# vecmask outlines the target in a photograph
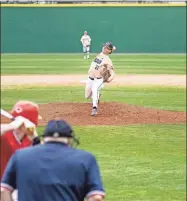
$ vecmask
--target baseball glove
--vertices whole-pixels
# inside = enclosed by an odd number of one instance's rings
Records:
[[[103,78],[103,82],[108,82],[108,80],[111,75],[110,70],[111,70],[109,65],[104,65],[104,67],[102,73],[101,73]]]

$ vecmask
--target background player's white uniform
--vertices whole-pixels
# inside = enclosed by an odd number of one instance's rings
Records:
[[[81,38],[81,42],[83,46],[84,59],[87,59],[85,58],[89,59],[89,55],[90,49],[91,40],[90,36],[86,34],[87,35],[84,34]]]
[[[85,94],[85,98],[92,98],[93,108],[95,107],[98,108],[98,102],[100,93],[99,93],[101,88],[105,87],[104,86],[103,80],[102,73],[104,67],[102,66],[105,64],[107,64],[112,67],[110,68],[113,69],[113,65],[111,60],[108,55],[106,55],[101,52],[92,62],[90,68],[88,72],[89,76],[86,85]]]

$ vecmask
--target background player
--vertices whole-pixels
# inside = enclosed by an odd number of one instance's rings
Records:
[[[89,59],[89,53],[90,49],[91,39],[87,32],[88,31],[85,31],[83,36],[82,36],[80,41],[81,41],[83,47],[84,59],[87,59],[85,58]]]
[[[100,94],[100,90],[103,86],[103,83],[106,82],[111,82],[114,78],[115,75],[113,65],[111,59],[109,58],[109,54],[116,50],[116,47],[111,44],[113,43],[110,42],[106,42],[108,43],[105,43],[102,49],[102,52],[96,56],[96,57],[92,62],[90,68],[88,72],[88,79],[86,84],[85,93],[85,98],[92,98],[92,105],[93,103],[92,111],[91,115],[93,116],[97,115],[99,98]],[[104,76],[104,70],[106,70],[107,69],[110,73],[110,77],[106,79]]]

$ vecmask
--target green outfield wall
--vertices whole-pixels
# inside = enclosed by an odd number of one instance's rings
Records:
[[[16,6],[6,5],[1,8],[1,53],[77,53],[83,51],[80,42],[80,38],[84,30],[88,31],[92,39],[92,43],[91,52],[96,52],[100,51],[102,44],[107,41],[112,41],[117,47],[117,52],[122,53],[185,53],[186,49],[186,25],[185,21],[186,14],[186,10],[185,6],[101,6],[87,6],[83,7],[79,6],[40,6],[26,5],[21,7],[18,5]]]

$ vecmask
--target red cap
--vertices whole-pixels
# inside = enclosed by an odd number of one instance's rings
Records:
[[[29,120],[36,125],[38,124],[38,120],[42,118],[41,117],[39,114],[39,108],[37,104],[30,101],[19,101],[14,105],[13,109],[11,113],[13,117],[21,116]]]

